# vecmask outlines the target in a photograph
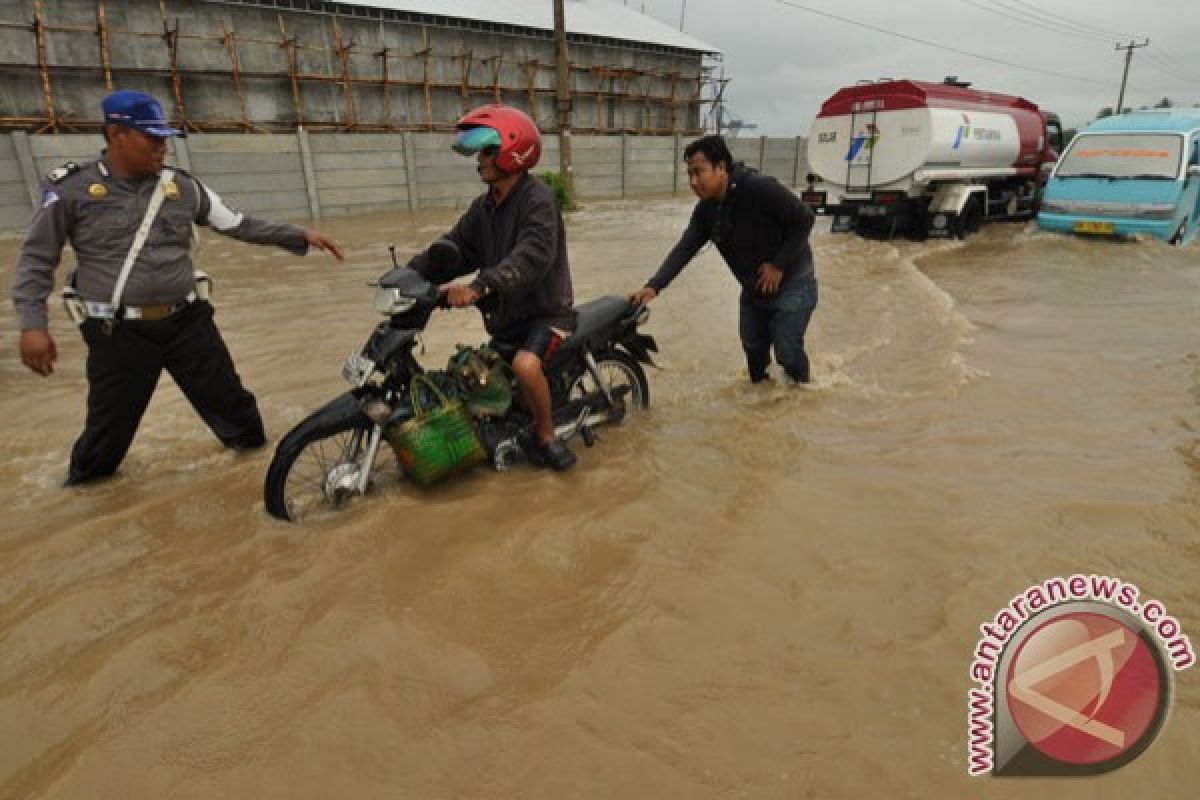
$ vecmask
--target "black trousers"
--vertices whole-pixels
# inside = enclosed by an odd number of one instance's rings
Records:
[[[88,347],[87,369],[89,388],[85,429],[73,447],[67,483],[77,484],[114,474],[127,452],[164,368],[168,371],[197,412],[226,446],[242,449],[261,446],[267,440],[254,396],[243,387],[227,348],[213,320],[213,306],[198,300],[164,320],[151,322],[131,320],[118,323],[111,334],[104,333],[102,320],[89,319],[80,327]]]

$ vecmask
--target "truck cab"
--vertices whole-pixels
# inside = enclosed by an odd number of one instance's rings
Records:
[[[1037,224],[1044,230],[1090,236],[1126,237],[1151,236],[1179,246],[1194,240],[1200,220],[1200,111],[1140,111],[1098,120],[1079,134],[1059,159],[1047,183]]]

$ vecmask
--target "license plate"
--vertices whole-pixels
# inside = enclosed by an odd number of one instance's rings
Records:
[[[811,207],[822,207],[826,205],[827,193],[822,191],[806,191],[801,194],[801,199],[803,203]]]
[[[1096,234],[1113,234],[1115,230],[1113,223],[1097,221],[1084,220],[1075,222],[1073,230],[1077,233]]]
[[[370,359],[360,354],[353,354],[347,358],[342,370],[342,376],[350,385],[356,388],[361,387],[371,376],[375,368],[375,363]]]
[[[848,215],[839,215],[835,217],[831,227],[832,232],[848,232],[854,229],[855,217]]]

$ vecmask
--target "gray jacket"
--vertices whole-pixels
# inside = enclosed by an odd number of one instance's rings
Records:
[[[52,172],[43,186],[40,206],[35,213],[16,265],[12,295],[20,329],[47,329],[46,301],[54,286],[54,276],[65,243],[70,242],[77,259],[75,285],[81,297],[89,301],[108,302],[159,179],[153,176],[131,181],[115,176],[103,159],[77,166],[71,163]],[[193,223],[206,225],[227,236],[250,243],[277,245],[300,256],[308,252],[303,227],[260,220],[230,210],[212,190],[183,170],[175,169],[176,175],[125,286],[121,303],[131,306],[181,302],[195,286],[190,251],[193,239]]]

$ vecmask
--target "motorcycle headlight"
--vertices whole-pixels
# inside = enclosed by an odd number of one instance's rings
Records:
[[[380,288],[376,291],[374,304],[376,311],[382,314],[391,315],[405,312],[412,308],[416,302],[415,298],[401,293],[400,289],[390,288]]]

